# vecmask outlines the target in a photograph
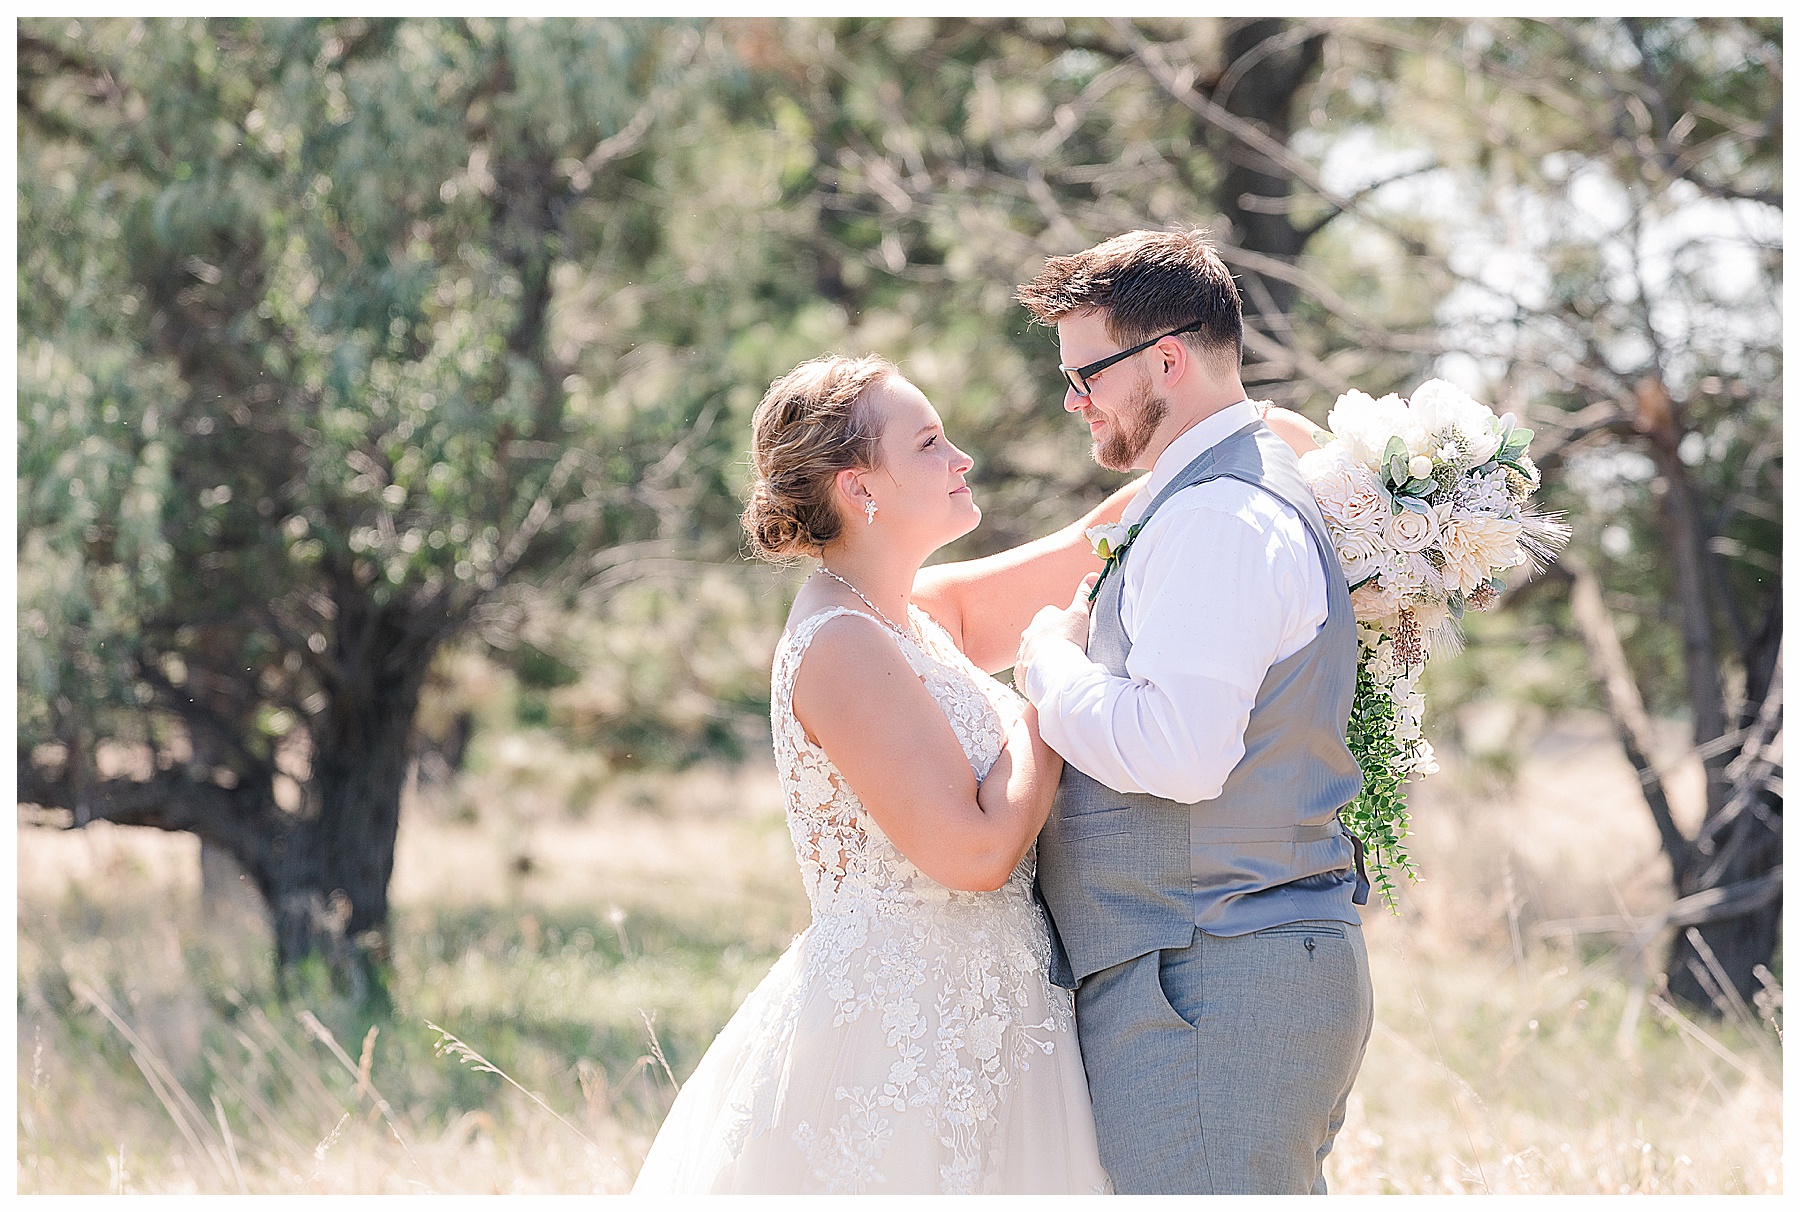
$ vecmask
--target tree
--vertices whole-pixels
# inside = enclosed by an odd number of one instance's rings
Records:
[[[194,833],[237,858],[272,911],[280,969],[319,954],[353,992],[379,991],[399,802],[420,688],[434,652],[520,585],[627,540],[652,541],[666,529],[655,494],[686,474],[666,414],[610,426],[572,408],[556,308],[559,271],[577,259],[625,279],[656,247],[630,183],[648,169],[640,150],[696,44],[692,30],[669,24],[346,21],[29,21],[19,27],[21,303],[21,799],[64,810],[75,827],[98,819]]]
[[[1540,461],[1555,502],[1570,510],[1579,537],[1561,572],[1568,612],[1660,832],[1678,899],[1664,920],[1678,928],[1667,964],[1670,992],[1688,1004],[1723,1013],[1741,1007],[1760,987],[1756,968],[1773,963],[1780,921],[1781,408],[1779,23],[1757,20],[1478,22],[1457,30],[1378,31],[1388,45],[1419,48],[1419,33],[1446,46],[1434,109],[1490,131],[1464,172],[1485,178],[1483,217],[1457,271],[1464,321],[1446,327],[1446,343],[1494,365],[1502,396],[1528,400],[1553,437]],[[1707,774],[1705,820],[1693,837],[1678,829],[1651,752],[1642,704],[1685,707]]]

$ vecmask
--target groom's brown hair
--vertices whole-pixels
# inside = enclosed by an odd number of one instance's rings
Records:
[[[1234,280],[1201,227],[1165,231],[1138,230],[1118,235],[1080,253],[1049,258],[1039,277],[1019,287],[1016,296],[1037,321],[1048,326],[1073,313],[1096,309],[1104,315],[1107,333],[1126,346],[1199,322],[1197,330],[1181,335],[1188,344],[1235,368],[1241,363],[1243,332],[1241,302]]]

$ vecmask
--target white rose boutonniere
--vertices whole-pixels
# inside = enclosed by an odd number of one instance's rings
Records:
[[[1101,584],[1119,564],[1141,529],[1141,524],[1127,524],[1122,521],[1088,528],[1084,533],[1092,545],[1095,553],[1104,563],[1099,578],[1087,596],[1090,603],[1095,600]]]
[[[1091,544],[1096,555],[1103,560],[1111,560],[1119,550],[1129,543],[1134,536],[1136,528],[1121,522],[1093,526],[1084,532]]]

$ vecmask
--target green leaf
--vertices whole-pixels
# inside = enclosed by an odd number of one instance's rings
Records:
[[[1405,442],[1400,436],[1396,435],[1390,438],[1384,450],[1382,458],[1383,462],[1390,465],[1397,459],[1405,463],[1410,457]]]

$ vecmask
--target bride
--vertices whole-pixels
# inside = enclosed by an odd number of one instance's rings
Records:
[[[1055,795],[1061,761],[1040,740],[1032,708],[964,655],[953,585],[931,595],[914,584],[928,555],[976,527],[981,515],[964,480],[973,462],[949,441],[928,399],[882,358],[825,357],[803,364],[772,385],[753,419],[754,486],[744,522],[758,553],[774,559],[813,554],[821,563],[799,592],[775,657],[771,708],[776,762],[813,919],[724,1028],[680,1092],[644,1163],[633,1193],[764,1192],[1031,1193],[1105,1190],[1068,992],[1049,983],[1047,924],[1032,896],[1033,842]],[[1123,489],[1085,520],[1013,556],[1000,578],[1014,591],[1012,645],[1039,605],[1065,601],[1084,573],[1099,570],[1081,528],[1117,518],[1130,494]],[[994,620],[996,649],[1007,621]]]
[[[753,417],[754,488],[743,521],[760,556],[820,560],[798,594],[774,658],[771,712],[776,763],[812,919],[723,1029],[683,1087],[645,1160],[633,1193],[1084,1193],[1111,1189],[1099,1158],[1069,992],[1050,983],[1048,923],[1032,894],[1035,837],[1052,804],[1062,763],[1040,738],[1033,707],[987,673],[1011,666],[1021,633],[1041,606],[1065,604],[1100,566],[1083,530],[1118,520],[1139,483],[1128,484],[1075,524],[996,557],[920,570],[925,559],[981,520],[965,478],[973,462],[950,442],[931,403],[885,359],[828,356],[804,363],[772,385]],[[1302,419],[1287,413],[1282,436],[1311,448]]]

